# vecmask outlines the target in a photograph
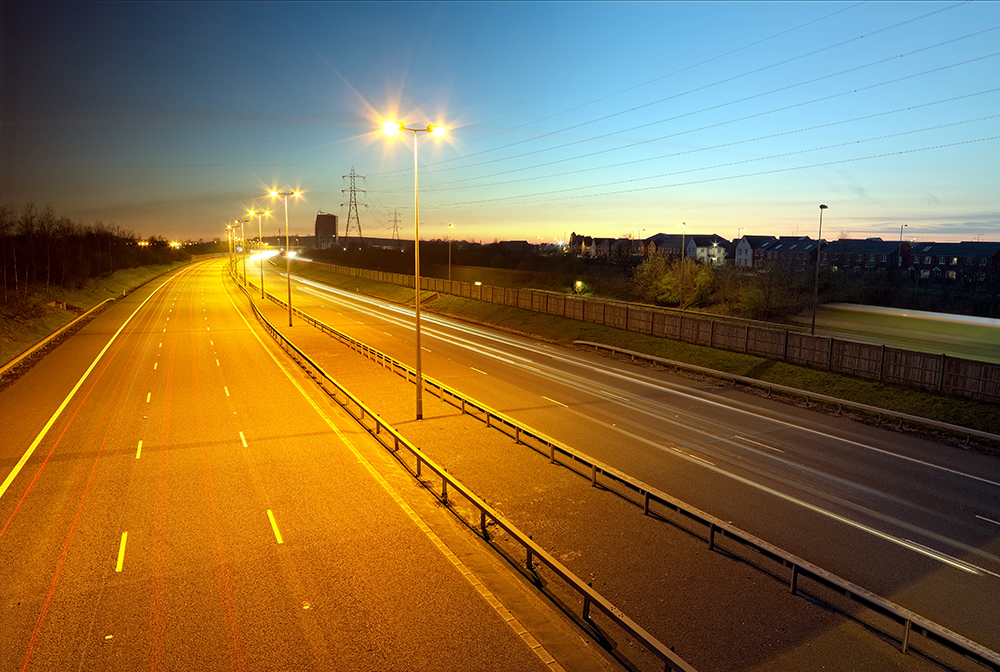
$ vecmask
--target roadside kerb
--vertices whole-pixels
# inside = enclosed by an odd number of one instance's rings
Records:
[[[639,501],[629,498],[635,504],[642,507],[644,515],[656,514],[651,505],[658,504],[706,527],[706,539],[710,550],[716,550],[721,535],[755,551],[790,570],[788,581],[792,594],[807,593],[799,585],[800,578],[808,578],[840,595],[845,595],[900,626],[903,631],[898,639],[901,651],[905,653],[913,646],[911,640],[914,631],[928,640],[994,670],[1000,670],[1000,654],[978,643],[875,594],[818,566],[773,545],[584,454],[468,397],[430,377],[424,376],[424,388],[442,400],[483,421],[487,426],[500,430],[519,443],[548,456],[551,463],[568,467],[590,480],[594,487],[602,486],[599,476],[604,476],[607,481],[624,487],[625,491],[614,489],[620,496],[638,495]],[[408,366],[294,308],[293,312],[306,322],[337,339],[357,352],[380,363],[408,380],[415,380],[415,371]],[[862,405],[796,389],[762,383],[753,379],[738,377],[751,383],[820,400],[858,407]],[[943,423],[936,425],[999,441],[1000,436]],[[681,363],[675,364],[706,374],[731,375]],[[907,420],[936,422],[903,414],[894,414]],[[268,293],[267,297],[273,302],[284,307],[284,302]],[[575,343],[606,348],[614,347],[581,341]],[[617,349],[624,353],[647,358],[652,356]],[[887,414],[893,414],[889,410],[866,407]],[[569,462],[558,460],[559,455],[569,458]],[[445,481],[447,472],[437,472]],[[528,549],[529,565],[532,552]]]
[[[915,425],[921,425],[947,431],[954,434],[966,436],[966,442],[970,441],[973,436],[1000,444],[1000,435],[911,415],[799,389],[771,383],[752,378],[724,372],[655,356],[610,345],[587,341],[577,340],[573,344],[591,347],[598,351],[604,350],[629,357],[633,360],[639,359],[680,370],[685,370],[732,382],[734,386],[738,383],[767,390],[769,394],[776,391],[787,395],[806,399],[807,405],[814,401],[837,407],[839,413],[845,408],[861,411],[867,414],[877,416],[880,423],[886,418],[893,418],[899,421],[899,427],[905,421]]]
[[[583,602],[580,616],[596,627],[591,617],[592,608],[596,608],[623,630],[634,638],[663,663],[665,672],[697,672],[693,667],[615,606],[537,544],[533,540],[416,447],[327,374],[323,369],[289,340],[260,313],[247,289],[237,282],[237,286],[246,294],[255,315],[264,328],[277,342],[327,394],[353,417],[381,444],[396,455],[400,462],[421,481],[424,467],[430,470],[441,480],[441,492],[433,494],[444,504],[455,510],[449,504],[449,490],[458,493],[480,513],[479,533],[485,541],[490,541],[487,526],[491,523],[501,528],[524,549],[526,555],[525,566],[529,573],[533,573],[535,562],[545,565],[579,595]],[[399,448],[405,448],[415,460],[413,469],[400,457]],[[381,355],[382,362],[396,369],[406,368],[391,358]],[[301,318],[317,326],[321,323],[293,307],[293,311]],[[272,301],[283,306],[288,305],[267,293]],[[366,346],[366,357],[378,352]],[[326,326],[328,332],[343,335]],[[440,383],[431,383],[440,390]],[[469,523],[470,529],[477,527]]]

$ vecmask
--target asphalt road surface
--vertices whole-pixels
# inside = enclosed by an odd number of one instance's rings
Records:
[[[1000,645],[1000,460],[905,434],[739,393],[712,383],[703,383],[430,315],[424,312],[423,372],[600,460],[997,651]],[[414,362],[412,311],[296,278],[293,303],[326,323],[410,365]],[[268,269],[268,288],[283,287],[286,280],[276,269]]]
[[[531,670],[606,669],[607,663],[521,584],[502,575],[483,550],[441,524],[433,507],[405,499],[406,482],[386,473],[369,438],[316,393],[310,381],[289,368],[283,355],[237,309],[221,277],[220,262],[190,266],[153,282],[108,309],[0,394],[0,670]]]

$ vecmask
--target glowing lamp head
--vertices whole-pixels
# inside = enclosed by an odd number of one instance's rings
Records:
[[[446,127],[439,125],[432,124],[428,126],[428,132],[436,138],[441,138],[446,137],[447,131]]]
[[[381,128],[380,133],[390,139],[400,135],[403,127],[403,123],[396,120],[394,116],[392,116],[388,119],[379,119],[379,124]]]
[[[273,198],[278,196],[278,192],[276,190],[272,190],[271,192],[270,190],[270,196]]]

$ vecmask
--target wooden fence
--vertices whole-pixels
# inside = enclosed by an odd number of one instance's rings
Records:
[[[965,359],[809,334],[731,319],[702,317],[666,311],[645,305],[574,296],[539,290],[505,288],[421,277],[421,290],[470,298],[603,325],[629,331],[773,359],[890,383],[909,386],[991,402],[1000,402],[1000,364]],[[311,262],[346,275],[413,287],[414,276]]]

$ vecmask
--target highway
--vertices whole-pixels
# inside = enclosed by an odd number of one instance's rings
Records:
[[[193,265],[151,282],[104,312],[0,393],[0,670],[509,670],[610,669],[579,635],[520,582],[510,578],[468,532],[464,535],[382,457],[382,450],[297,370],[235,303],[232,284],[223,280],[220,261]]]
[[[558,347],[424,313],[423,372],[589,455],[997,651],[1000,645],[1000,497],[1000,462],[996,458],[832,416],[612,360],[576,349]],[[412,311],[301,279],[294,280],[293,304],[329,325],[412,366],[414,358]],[[269,288],[284,287],[285,277],[269,267],[267,283]],[[559,511],[529,514],[540,527]],[[488,459],[468,472],[488,470]],[[460,460],[460,448],[449,453]]]

